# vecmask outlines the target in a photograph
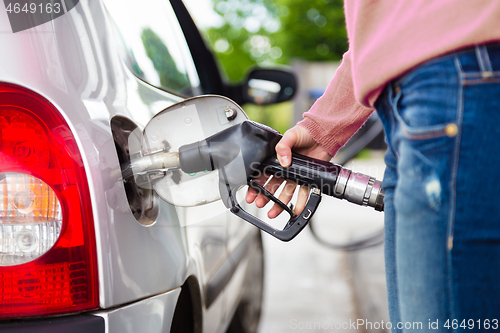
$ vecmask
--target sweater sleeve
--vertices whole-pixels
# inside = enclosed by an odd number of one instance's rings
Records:
[[[322,96],[313,105],[309,110],[303,114],[304,119],[297,124],[309,130],[314,140],[325,149],[332,157],[364,123],[369,117],[374,110],[361,105],[355,98],[351,69],[350,51],[348,51],[344,54],[342,62],[336,73]]]

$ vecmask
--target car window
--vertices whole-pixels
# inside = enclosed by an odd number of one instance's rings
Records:
[[[105,5],[113,24],[120,54],[129,69],[139,78],[155,86],[176,94],[187,97],[199,94],[199,79],[184,36],[169,1],[161,0],[126,1],[122,0],[104,0]]]

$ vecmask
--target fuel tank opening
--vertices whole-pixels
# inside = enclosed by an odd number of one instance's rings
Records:
[[[137,178],[126,175],[127,170],[123,170],[122,177],[127,198],[132,214],[139,223],[144,226],[149,226],[154,224],[158,216],[159,208],[159,197],[151,186],[138,185],[136,181],[142,181],[147,182],[147,179]],[[116,116],[111,119],[111,126],[113,137],[119,160],[121,166],[130,165],[131,159],[129,145],[129,141],[134,139],[130,136],[140,131],[136,131],[138,127],[134,122],[127,118],[122,116]],[[137,143],[140,145],[140,141]]]

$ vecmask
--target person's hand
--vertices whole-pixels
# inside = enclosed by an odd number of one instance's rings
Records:
[[[284,167],[290,166],[292,158],[292,148],[297,153],[318,159],[329,161],[331,157],[328,152],[316,143],[307,129],[301,126],[295,126],[286,132],[276,146],[277,157],[281,165]],[[259,194],[255,189],[249,188],[246,196],[246,200],[249,204],[255,201],[257,207],[262,208],[268,203],[269,199],[262,194]],[[278,199],[287,205],[292,197],[297,185],[292,181],[287,181]],[[308,197],[308,191],[307,187],[300,187],[296,204],[294,210],[296,214],[300,214],[304,208]],[[283,182],[282,178],[272,177],[265,186],[268,191],[274,194]],[[279,205],[275,204],[268,212],[268,218],[276,218],[283,210]],[[259,185],[264,185],[269,177],[262,176],[255,180]]]

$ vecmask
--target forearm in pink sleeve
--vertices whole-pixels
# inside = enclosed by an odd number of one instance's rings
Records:
[[[315,141],[328,151],[332,157],[365,122],[374,110],[363,106],[355,99],[351,68],[350,55],[349,51],[344,54],[342,63],[322,96],[313,105],[310,110],[303,114],[304,119],[297,124],[308,129]]]

